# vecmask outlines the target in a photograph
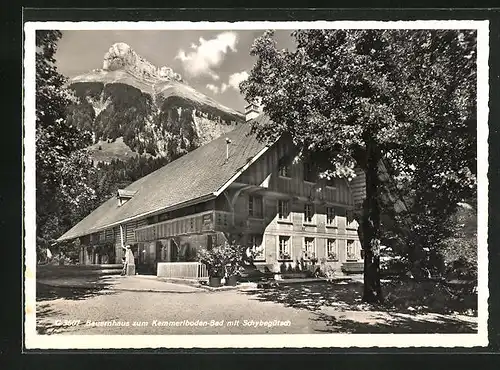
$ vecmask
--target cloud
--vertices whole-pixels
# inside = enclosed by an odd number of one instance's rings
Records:
[[[219,87],[212,84],[207,84],[206,87],[208,89],[214,93],[214,94],[218,94],[220,90]]]
[[[245,71],[240,71],[242,72],[237,72],[230,75],[227,83],[223,82],[219,87],[213,84],[206,84],[206,88],[216,94],[221,94],[231,88],[239,92],[239,84],[243,81],[247,79],[250,75]]]
[[[239,84],[243,81],[247,79],[248,79],[249,75],[246,71],[241,71],[243,72],[238,72],[233,74],[229,76],[228,85],[236,90],[239,91]]]
[[[183,67],[187,74],[193,77],[205,75],[210,77],[215,80],[219,80],[219,76],[212,69],[220,65],[229,51],[236,52],[236,46],[238,39],[236,32],[225,32],[218,34],[214,39],[206,40],[200,37],[199,40],[199,44],[192,43],[190,46],[191,50],[187,52],[181,48],[175,57],[183,62]]]

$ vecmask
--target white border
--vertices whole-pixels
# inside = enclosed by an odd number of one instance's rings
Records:
[[[468,347],[488,345],[487,323],[488,319],[488,254],[487,243],[488,221],[488,95],[489,21],[450,20],[446,21],[327,21],[301,22],[86,22],[29,22],[25,23],[24,92],[24,153],[25,169],[24,173],[25,227],[25,262],[26,266],[25,281],[25,345],[27,349],[158,348],[294,348],[307,347],[311,348],[332,347]],[[478,33],[477,113],[478,195],[478,334],[328,334],[252,335],[250,341],[247,335],[167,335],[163,336],[121,335],[38,335],[35,328],[36,294],[35,270],[36,266],[35,227],[35,30],[49,29],[70,30],[222,30],[295,29],[476,29]]]

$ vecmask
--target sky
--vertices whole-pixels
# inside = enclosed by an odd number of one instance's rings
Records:
[[[193,87],[224,105],[239,111],[244,112],[245,102],[238,89],[238,85],[249,73],[255,61],[249,54],[254,39],[262,34],[265,30],[146,30],[142,31],[132,30],[65,30],[58,44],[56,62],[59,72],[70,78],[83,74],[97,68],[102,68],[103,56],[114,43],[125,42],[140,55],[158,67],[169,66]],[[294,42],[290,34],[292,30],[276,30],[275,37],[278,48],[293,48]]]

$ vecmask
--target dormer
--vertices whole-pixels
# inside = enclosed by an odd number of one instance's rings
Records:
[[[119,206],[121,206],[133,197],[137,192],[137,191],[121,189],[118,189],[117,193],[118,205]]]

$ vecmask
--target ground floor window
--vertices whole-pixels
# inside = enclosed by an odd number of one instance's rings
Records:
[[[291,259],[290,236],[279,236],[279,245],[278,256],[279,260],[291,260]]]
[[[253,234],[249,236],[249,246],[252,251],[254,255],[254,260],[263,260],[265,259],[264,252],[262,245],[262,241],[263,241],[262,235],[257,234]]]
[[[304,247],[303,249],[304,259],[316,258],[314,257],[316,256],[315,251],[314,238],[310,237],[305,237],[304,240]]]
[[[338,261],[338,247],[336,239],[327,239],[327,256],[328,260],[334,261]]]
[[[347,260],[357,260],[355,248],[355,241],[353,240],[347,240]]]

